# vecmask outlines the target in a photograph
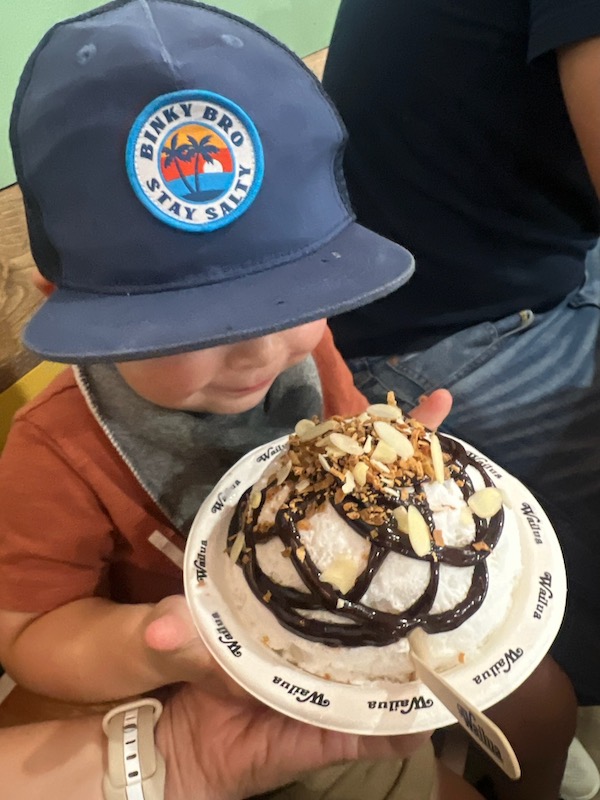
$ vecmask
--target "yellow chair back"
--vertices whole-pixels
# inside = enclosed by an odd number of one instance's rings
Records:
[[[48,385],[55,376],[65,369],[67,365],[50,362],[42,362],[27,373],[6,390],[0,393],[0,451],[4,445],[13,418],[18,409],[34,397]]]

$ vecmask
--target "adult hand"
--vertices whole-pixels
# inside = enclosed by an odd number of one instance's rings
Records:
[[[187,684],[181,688],[174,687],[156,729],[156,745],[166,762],[165,800],[237,800],[287,783],[301,772],[359,757],[403,757],[418,745],[424,734],[392,738],[366,738],[325,731],[293,721],[261,705],[248,696],[225,700],[198,686]],[[2,777],[2,797],[23,798],[30,800],[102,800],[101,778],[105,770],[106,741],[102,732],[100,716],[86,716],[30,724],[0,730],[0,773]],[[456,794],[463,800],[470,795]]]
[[[293,720],[265,706],[243,690],[216,665],[198,636],[185,601],[184,596],[167,598],[157,606],[158,616],[146,630],[146,643],[188,665],[196,683],[178,687],[168,699],[157,732],[158,747],[167,760],[167,800],[186,800],[193,796],[201,796],[205,800],[236,800],[283,785],[304,772],[334,763],[362,758],[406,757],[427,740],[428,733],[390,737],[364,737],[325,730]]]
[[[391,737],[350,735],[322,729],[293,720],[263,705],[248,695],[233,697],[218,696],[202,686],[186,685],[174,692],[167,702],[156,732],[157,747],[167,761],[166,800],[188,800],[192,797],[201,797],[205,800],[239,800],[286,784],[302,773],[332,764],[363,758],[405,758],[428,739],[427,733]]]

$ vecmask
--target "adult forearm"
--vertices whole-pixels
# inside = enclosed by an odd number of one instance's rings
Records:
[[[102,781],[106,768],[107,742],[102,730],[102,719],[99,715],[89,717],[32,724],[0,730],[0,796],[20,800],[103,800]],[[165,800],[189,800],[180,790],[182,782],[176,774],[177,770],[171,768],[169,754],[165,753],[167,776],[165,791]],[[193,774],[193,781],[199,796],[203,796],[203,776],[191,761],[187,766]],[[227,800],[227,795],[218,792],[212,797]],[[167,724],[159,721],[157,733]],[[173,737],[170,731],[167,736]]]
[[[558,66],[562,89],[570,119],[576,135],[592,182],[600,199],[600,35],[570,44],[558,52]]]
[[[0,730],[0,778],[2,786],[0,794],[8,798],[38,800],[102,800],[101,780],[104,769],[105,744],[99,716],[72,720],[34,724]]]
[[[74,702],[99,702],[127,697],[149,691],[179,677],[168,675],[162,658],[144,645],[143,634],[146,622],[153,609],[151,605],[121,605],[99,598],[87,598],[69,604],[37,618],[21,632],[4,658],[5,667],[18,683],[38,693]]]
[[[332,764],[363,758],[403,758],[414,752],[427,739],[427,733],[396,737],[362,737],[319,729],[283,716],[248,697],[218,696],[201,687],[188,684],[169,696],[155,730],[155,745],[165,762],[165,800],[240,800],[291,781],[298,775]],[[101,716],[96,716],[36,724],[0,730],[0,796],[28,800],[102,800],[102,777],[106,771],[107,742],[102,730]]]

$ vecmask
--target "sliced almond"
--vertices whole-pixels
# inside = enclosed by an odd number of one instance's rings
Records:
[[[348,470],[345,473],[345,481],[342,487],[342,491],[346,494],[350,494],[354,490],[356,485],[353,473]]]
[[[234,541],[230,551],[230,558],[233,563],[236,563],[241,553],[245,543],[245,536],[242,530],[237,535]]]
[[[387,473],[389,474],[390,472],[389,468],[384,464],[376,459],[371,459],[371,465],[380,472]]]
[[[372,448],[372,436],[368,435],[363,446],[363,453],[367,454],[371,452]]]
[[[304,492],[305,490],[309,488],[311,482],[307,479],[301,479],[296,485],[296,491],[300,493]]]
[[[381,421],[376,421],[373,426],[380,440],[385,443],[390,447],[394,449],[395,453],[402,458],[410,458],[414,456],[414,448],[410,440],[403,434],[387,422]]]
[[[327,445],[325,451],[325,455],[330,458],[338,459],[346,455],[346,453],[338,448],[330,445]]]
[[[363,447],[354,439],[344,434],[338,433],[331,433],[329,439],[333,446],[350,455],[361,455],[363,452]]]
[[[292,465],[291,460],[286,461],[276,473],[276,481],[277,485],[280,485],[286,480],[290,473]]]
[[[468,499],[467,504],[474,514],[483,519],[489,519],[501,510],[502,504],[502,495],[498,489],[494,487],[486,487],[476,492]]]
[[[366,484],[368,471],[369,468],[367,464],[363,462],[358,462],[353,469],[353,473],[356,484],[360,487],[362,487]]]
[[[300,419],[296,424],[294,430],[296,434],[300,437],[305,433],[310,430],[316,427],[316,424],[312,420],[306,419]]]
[[[250,505],[252,509],[257,509],[261,505],[262,499],[262,492],[258,491],[252,491],[250,498]]]
[[[397,453],[396,450],[384,441],[379,441],[372,454],[372,459],[385,464],[390,464],[396,461],[397,457]]]
[[[326,472],[330,472],[331,471],[331,467],[325,456],[322,454],[318,454],[318,459],[321,465]]]
[[[399,531],[405,534],[409,534],[408,521],[408,514],[407,509],[403,506],[399,506],[393,510],[392,514],[396,522]]]
[[[408,526],[408,534],[411,545],[417,556],[422,557],[431,552],[431,539],[429,527],[426,521],[419,510],[414,506],[409,506],[407,514]]]
[[[396,406],[385,404],[373,404],[366,409],[370,417],[378,417],[382,419],[397,420],[403,420],[403,415],[401,409]]]
[[[432,434],[430,438],[430,443],[431,455],[435,478],[436,482],[443,483],[444,481],[444,466],[443,453],[439,439],[436,434]]]
[[[329,583],[343,594],[345,594],[355,585],[356,581],[362,570],[360,564],[348,556],[339,556],[321,573],[320,578],[321,582]]]
[[[314,426],[312,428],[308,427],[299,435],[300,442],[307,442],[322,436],[328,432],[337,428],[338,424],[335,420],[329,420]]]

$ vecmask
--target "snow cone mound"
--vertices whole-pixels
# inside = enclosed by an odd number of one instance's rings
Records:
[[[419,651],[435,669],[446,669],[474,657],[506,619],[522,567],[518,522],[503,491],[494,486],[489,473],[456,440],[430,432],[415,420],[404,418],[392,395],[386,404],[373,405],[355,419],[300,420],[285,450],[241,497],[230,523],[227,538],[229,589],[241,621],[254,638],[286,661],[314,675],[344,683],[361,684],[380,680],[406,682],[413,677],[408,638],[417,637]]]

